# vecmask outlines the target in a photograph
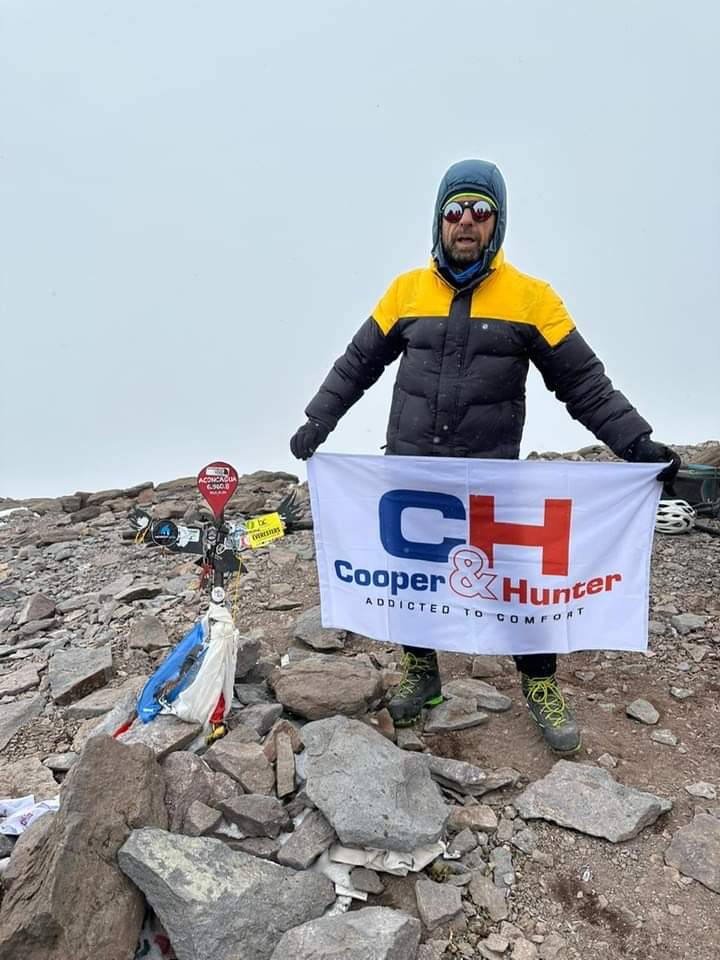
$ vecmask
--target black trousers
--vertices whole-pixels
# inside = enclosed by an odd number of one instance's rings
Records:
[[[556,672],[557,654],[533,654],[529,655],[513,656],[518,670],[527,676],[537,678],[552,676]],[[409,646],[403,646],[404,650],[419,657],[427,657],[435,653],[435,649]]]

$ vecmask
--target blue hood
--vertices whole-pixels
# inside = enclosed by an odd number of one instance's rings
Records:
[[[507,208],[506,186],[503,177],[496,165],[490,162],[474,159],[468,159],[453,164],[444,175],[438,190],[435,206],[433,226],[433,241],[432,254],[441,272],[455,283],[447,263],[441,240],[441,210],[448,197],[463,190],[487,193],[496,201],[498,208],[497,223],[490,245],[483,255],[480,268],[474,277],[483,278],[489,271],[491,262],[502,246],[506,230]]]

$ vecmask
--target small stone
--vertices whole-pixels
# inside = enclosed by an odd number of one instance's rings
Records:
[[[539,947],[538,954],[539,960],[565,960],[567,945],[564,939],[555,931],[549,933],[542,945]]]
[[[38,686],[40,679],[39,673],[40,667],[35,664],[28,664],[7,674],[0,676],[0,697],[11,696],[15,696]]]
[[[273,794],[275,783],[275,774],[260,745],[252,743],[232,742],[230,735],[217,742],[205,753],[203,758],[212,769],[227,774],[237,780],[248,793]]]
[[[678,742],[678,738],[668,729],[659,729],[651,732],[650,737],[651,740],[658,743],[670,746],[676,746]]]
[[[113,595],[113,599],[121,603],[130,603],[139,600],[156,598],[161,592],[163,588],[161,584],[145,580],[141,580],[124,589],[122,589]]]
[[[605,753],[597,758],[597,763],[606,769],[612,769],[617,767],[617,759],[609,753]]]
[[[276,794],[281,798],[295,792],[295,757],[291,738],[285,734],[280,734],[276,740]]]
[[[471,674],[473,678],[488,678],[498,676],[503,673],[502,665],[500,659],[494,656],[475,656],[472,661]]]
[[[239,715],[240,722],[254,729],[260,737],[268,733],[275,722],[281,716],[283,709],[281,705],[276,703],[268,703],[266,704],[258,704],[246,707]]]
[[[679,687],[675,686],[670,686],[670,693],[675,699],[680,700],[684,700],[692,696],[692,691],[686,688]]]
[[[668,907],[668,911],[672,916],[677,917],[683,916],[685,913],[685,909],[679,905],[675,904],[670,904]]]
[[[497,953],[502,953],[506,951],[510,945],[510,941],[506,938],[494,933],[492,933],[481,943],[490,951]]]
[[[514,942],[510,960],[536,960],[537,956],[537,947],[531,942],[523,938],[519,938]]]
[[[626,706],[626,714],[632,718],[637,720],[647,725],[653,725],[657,723],[660,715],[654,706],[648,701],[642,698],[639,698]]]
[[[45,620],[54,616],[56,608],[56,604],[54,600],[41,593],[36,593],[29,598],[24,605],[19,615],[17,622],[20,627],[33,621]]]
[[[356,867],[351,870],[350,877],[353,887],[362,892],[378,895],[384,892],[384,886],[377,872],[363,867]]]
[[[43,765],[55,773],[67,773],[78,757],[77,753],[70,751],[71,752],[55,753],[50,755],[43,760]]]
[[[505,892],[496,887],[488,877],[474,871],[472,880],[469,886],[470,897],[477,907],[487,911],[492,921],[496,922],[506,919],[509,914],[509,909]]]
[[[329,628],[323,628],[321,621],[321,609],[318,605],[299,615],[295,623],[293,633],[294,637],[313,649],[321,651],[345,649],[346,631]]]
[[[465,828],[456,835],[449,846],[449,854],[463,856],[473,850],[478,846],[478,842],[476,834],[470,828]]]
[[[665,853],[665,861],[669,866],[676,867],[684,876],[681,880],[694,879],[716,893],[720,893],[720,821],[704,813],[698,813],[691,822],[677,831]]]
[[[336,839],[335,831],[320,811],[315,810],[307,814],[303,820],[283,845],[278,853],[277,858],[279,863],[302,870],[307,869]]]
[[[183,834],[190,836],[203,836],[211,833],[223,818],[219,811],[208,806],[200,801],[193,801],[186,812],[183,822]]]
[[[277,757],[277,739],[281,734],[289,739],[294,753],[299,753],[302,749],[302,742],[299,731],[288,719],[280,719],[275,722],[272,727],[263,744],[263,750],[268,760],[272,763],[276,761]]]
[[[418,910],[421,919],[427,930],[432,930],[449,922],[462,913],[462,897],[460,889],[452,885],[437,883],[422,876],[416,883],[415,888]]]
[[[281,802],[273,797],[252,794],[238,796],[219,803],[219,808],[228,820],[237,824],[242,832],[247,836],[261,836],[275,838],[283,831],[288,829],[291,824],[289,817]]]
[[[142,743],[151,748],[155,755],[156,760],[160,761],[171,752],[183,749],[199,736],[202,731],[202,724],[185,722],[172,715],[159,715],[146,725],[137,719],[129,730],[119,738],[123,744]]]
[[[488,714],[477,710],[475,701],[459,697],[454,697],[439,705],[429,712],[424,727],[424,733],[429,734],[436,734],[471,728],[487,722],[489,718]]]
[[[710,800],[715,800],[717,797],[717,792],[715,788],[712,784],[701,781],[685,787],[686,792],[692,796],[698,798]]]
[[[537,835],[531,828],[526,828],[515,833],[511,840],[512,845],[516,847],[528,856],[532,855],[535,850],[538,840]]]
[[[477,679],[460,678],[445,684],[442,691],[448,696],[464,698],[475,701],[476,707],[493,712],[504,712],[511,708],[512,700],[500,692],[492,685]]]
[[[493,877],[495,885],[500,888],[511,887],[515,882],[515,874],[511,855],[507,848],[503,847],[497,847],[492,850],[490,859],[493,870]]]
[[[459,807],[453,807],[448,821],[448,827],[452,830],[460,831],[467,828],[493,833],[497,830],[498,822],[497,817],[492,808],[484,804],[474,804],[469,806]]]
[[[131,628],[128,643],[129,647],[135,649],[142,649],[149,652],[162,650],[172,644],[162,621],[157,616],[143,616],[135,620]]]
[[[111,646],[108,644],[98,648],[71,648],[67,650],[60,649],[54,652],[48,664],[48,677],[52,699],[59,705],[66,704],[107,683],[112,675],[112,659]]]
[[[496,835],[497,842],[502,843],[506,843],[510,841],[513,835],[514,831],[513,821],[502,817],[499,822]]]
[[[425,746],[423,742],[412,729],[400,727],[396,729],[396,743],[399,748],[405,750],[418,752],[422,752]]]
[[[704,627],[707,621],[707,617],[689,613],[683,613],[671,617],[671,624],[681,635],[685,635],[693,631]]]

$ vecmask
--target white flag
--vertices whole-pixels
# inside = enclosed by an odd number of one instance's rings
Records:
[[[655,478],[663,464],[588,463],[319,454],[308,465],[324,627],[347,629],[376,640],[467,653],[490,654],[526,654],[593,649],[646,650],[649,577],[654,522],[661,486]]]

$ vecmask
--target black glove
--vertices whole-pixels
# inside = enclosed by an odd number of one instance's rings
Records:
[[[657,479],[665,483],[672,483],[681,465],[681,460],[678,454],[669,447],[651,440],[649,434],[643,434],[635,440],[625,452],[624,459],[630,462],[661,462],[669,460],[673,461],[657,475]]]
[[[300,427],[290,440],[290,449],[295,458],[303,460],[309,459],[320,445],[325,441],[330,432],[329,428],[315,420],[309,420],[304,425]]]

